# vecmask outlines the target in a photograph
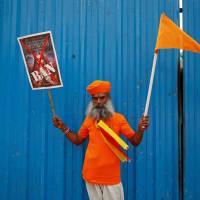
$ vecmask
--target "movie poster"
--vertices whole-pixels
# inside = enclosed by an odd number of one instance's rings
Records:
[[[44,32],[31,35],[23,36],[24,37],[19,37],[18,40],[26,69],[30,84],[33,90],[40,89],[45,89],[61,87],[63,86],[62,83],[59,67],[55,50],[52,35],[50,31],[46,32]]]

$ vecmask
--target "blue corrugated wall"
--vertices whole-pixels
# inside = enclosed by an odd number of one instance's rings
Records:
[[[199,104],[200,100],[200,90],[199,86],[200,82],[200,55],[188,52],[184,54],[185,65],[184,63],[184,75],[185,73],[184,80],[185,78],[184,85],[185,91],[184,96],[185,100],[184,104],[185,108],[185,135],[184,139],[185,147],[184,151],[185,153],[185,174],[184,179],[185,187],[184,193],[185,199],[190,199],[195,200],[200,199],[200,158],[199,154],[200,138],[199,129],[200,131],[200,108]],[[200,2],[196,0],[189,1],[183,1],[185,7],[184,12],[184,29],[191,35],[200,43],[200,28],[199,24],[200,18]]]
[[[78,131],[82,121],[89,98],[84,88],[94,79],[105,79],[111,81],[113,102],[117,111],[125,114],[132,127],[136,129],[138,121],[144,110],[150,75],[154,48],[156,40],[160,14],[164,12],[178,24],[178,1],[156,0],[142,1],[120,0],[56,0],[28,0],[0,0],[0,89],[1,93],[0,102],[1,109],[0,122],[0,200],[47,200],[88,199],[84,183],[81,177],[81,169],[87,144],[78,147],[73,145],[65,138],[63,134],[54,128],[51,123],[52,116],[48,98],[47,91],[31,91],[19,47],[17,41],[17,37],[29,34],[51,30],[54,40],[63,81],[64,87],[52,90],[56,112],[74,131]],[[178,122],[177,95],[177,70],[178,50],[162,50],[159,54],[149,114],[151,123],[142,143],[138,148],[131,147],[128,153],[132,159],[132,163],[122,164],[122,179],[124,186],[125,198],[131,200],[166,200],[179,200],[178,181]],[[197,150],[199,138],[198,133],[198,121],[199,117],[198,104],[199,94],[198,89],[199,57],[190,53],[187,58],[185,71],[189,74],[185,78],[185,100],[186,130],[185,185],[185,199],[198,199],[200,195],[198,189],[199,185],[198,169],[200,165]],[[198,25],[198,9],[195,5],[195,1],[191,1],[187,6],[193,8],[185,18],[185,28],[198,39],[200,31]],[[194,24],[196,29],[188,25]]]

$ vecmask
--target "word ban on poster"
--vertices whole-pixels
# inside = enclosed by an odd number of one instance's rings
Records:
[[[54,45],[52,35],[50,31],[46,32],[45,32],[19,37],[18,40],[23,58],[26,69],[30,84],[32,89],[45,89],[61,87],[63,86],[62,83],[59,67],[56,54]]]

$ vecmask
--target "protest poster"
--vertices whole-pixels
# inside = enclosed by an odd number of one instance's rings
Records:
[[[18,38],[18,40],[23,58],[26,69],[26,70],[31,87],[34,90],[43,89],[47,89],[61,87],[63,86],[58,63],[57,57],[53,41],[52,35],[50,31],[46,31],[48,32],[42,32],[40,33],[23,36]]]

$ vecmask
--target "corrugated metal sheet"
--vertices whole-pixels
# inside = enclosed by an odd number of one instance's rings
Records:
[[[195,53],[185,52],[184,61],[184,69],[185,101],[184,105],[185,105],[185,162],[185,199],[189,199],[193,200],[200,199],[200,175],[199,171],[200,167],[200,158],[198,153],[200,144],[200,136],[199,132],[200,128],[200,109],[199,105],[200,99],[200,90],[199,86],[200,78],[200,72],[199,68],[200,64],[200,55]],[[195,39],[200,43],[200,29],[199,25],[200,13],[199,14],[200,6],[200,2],[193,0],[191,1],[184,1],[184,27],[185,31],[191,35]]]
[[[85,92],[86,86],[95,79],[105,79],[112,82],[112,95],[116,110],[126,115],[128,120],[136,130],[139,119],[144,110],[158,26],[160,14],[164,12],[177,23],[178,1],[161,1],[101,0],[67,0],[50,0],[24,1],[0,0],[0,53],[1,66],[0,81],[1,96],[0,101],[1,105],[0,126],[0,192],[1,200],[27,200],[88,199],[84,183],[81,178],[81,171],[86,145],[75,147],[57,130],[51,125],[51,113],[47,91],[31,91],[17,41],[17,37],[29,34],[51,30],[53,35],[64,86],[63,88],[52,90],[56,112],[74,131],[78,131],[84,116],[85,108],[90,97]],[[122,165],[122,177],[126,199],[149,200],[162,199],[178,200],[178,162],[177,117],[177,50],[168,50],[160,51],[158,61],[150,110],[151,125],[145,136],[141,145],[136,148],[132,147],[129,151],[129,155],[132,159],[131,163]]]

